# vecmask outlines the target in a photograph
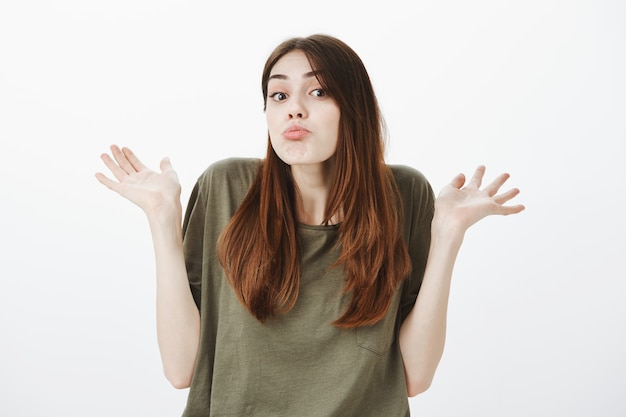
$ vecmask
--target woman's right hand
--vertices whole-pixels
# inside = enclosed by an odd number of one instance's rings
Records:
[[[117,181],[113,180],[99,172],[95,174],[98,181],[140,207],[150,219],[174,216],[179,218],[181,209],[180,199],[181,187],[177,175],[167,157],[160,162],[160,173],[153,171],[144,165],[130,149],[111,145],[111,156],[105,153],[100,156]]]

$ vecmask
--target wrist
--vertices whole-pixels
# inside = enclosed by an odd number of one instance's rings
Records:
[[[153,232],[165,232],[180,231],[182,220],[182,208],[179,202],[172,202],[168,204],[162,204],[158,207],[146,213],[150,227]]]
[[[431,224],[431,242],[434,243],[447,243],[453,246],[460,247],[463,241],[466,229],[457,223],[435,215]]]

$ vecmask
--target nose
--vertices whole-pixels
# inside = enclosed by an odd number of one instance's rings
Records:
[[[301,98],[297,96],[292,96],[291,98],[288,117],[290,119],[301,119],[306,117],[307,113],[303,102]]]

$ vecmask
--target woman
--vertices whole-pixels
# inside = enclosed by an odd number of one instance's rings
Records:
[[[96,174],[99,181],[141,207],[148,217],[156,256],[158,341],[166,377],[177,388],[191,387],[184,416],[409,416],[408,398],[428,389],[443,352],[449,289],[454,263],[466,229],[486,215],[519,213],[525,207],[503,205],[519,193],[516,189],[497,194],[509,175],[503,174],[480,190],[485,167],[479,167],[467,185],[461,173],[435,199],[426,178],[410,167],[386,165],[383,158],[383,120],[367,73],[358,55],[342,41],[324,34],[286,40],[269,56],[261,79],[269,135],[267,155],[263,160],[233,158],[215,163],[201,175],[192,193],[183,222],[178,179],[167,157],[161,163],[161,173],[151,171],[128,149],[115,146],[101,158],[118,181]]]

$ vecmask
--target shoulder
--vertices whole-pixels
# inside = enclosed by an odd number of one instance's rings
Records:
[[[220,176],[241,175],[247,175],[251,174],[255,175],[261,165],[261,160],[256,158],[243,158],[233,157],[216,161],[209,165],[200,177],[210,177],[216,175]]]
[[[423,192],[429,192],[431,188],[429,182],[423,173],[412,167],[405,165],[388,165],[393,175],[400,192],[402,193],[412,191],[420,190]]]
[[[223,198],[228,195],[238,199],[248,191],[252,185],[262,164],[262,160],[254,158],[234,158],[234,157],[216,161],[210,164],[198,178],[192,195],[203,196],[204,200],[212,196]]]
[[[234,157],[220,160],[210,164],[200,176],[198,180],[199,184],[206,184],[218,182],[233,183],[251,183],[254,179],[261,165],[262,161],[256,158],[238,158]]]
[[[388,165],[393,174],[401,201],[405,211],[415,213],[417,219],[432,217],[434,210],[435,195],[431,186],[425,175],[418,170],[412,167],[403,165]]]

